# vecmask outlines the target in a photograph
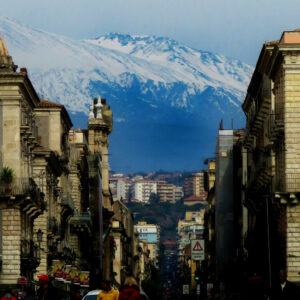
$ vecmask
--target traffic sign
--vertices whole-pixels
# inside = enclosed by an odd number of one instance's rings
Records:
[[[202,240],[191,240],[191,259],[195,261],[200,261],[205,259],[205,252],[204,239],[200,239]]]
[[[188,295],[189,293],[189,286],[190,285],[186,284],[184,285],[183,286],[183,295]]]
[[[199,295],[200,295],[200,284],[197,284],[196,289],[196,294]]]

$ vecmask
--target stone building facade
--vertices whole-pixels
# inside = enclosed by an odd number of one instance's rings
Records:
[[[38,274],[46,273],[57,279],[61,284],[73,280],[80,285],[89,286],[89,274],[91,287],[99,286],[101,279],[115,280],[113,263],[116,249],[111,240],[117,232],[112,219],[114,212],[111,192],[109,187],[108,136],[112,130],[112,113],[105,99],[98,98],[93,100],[90,112],[87,130],[71,129],[73,125],[67,111],[63,105],[39,98],[27,74],[26,68],[22,68],[18,71],[6,48],[4,41],[0,37],[0,203],[0,290],[8,285],[17,291],[20,278],[29,281],[35,279]],[[123,216],[132,216],[124,207],[124,214],[116,213],[116,217],[124,231],[120,232],[121,242],[126,238],[128,246],[124,252],[130,268],[133,260],[133,228],[132,219]],[[69,285],[59,286],[66,291],[70,291]]]
[[[263,241],[264,258],[268,258],[272,261],[271,267],[262,262],[263,268],[262,272],[266,274],[271,284],[279,269],[287,269],[289,281],[300,281],[299,269],[300,265],[299,254],[300,222],[299,215],[300,175],[299,171],[300,163],[300,127],[299,123],[300,117],[300,30],[284,32],[278,41],[267,42],[263,46],[254,71],[243,106],[247,119],[247,132],[244,144],[247,149],[248,155],[246,202],[249,212],[248,249],[250,262],[252,254],[253,260],[259,249],[255,245],[259,240]]]

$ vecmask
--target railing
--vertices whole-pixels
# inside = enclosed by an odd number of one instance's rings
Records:
[[[252,186],[258,179],[260,173],[264,172],[262,171],[267,171],[271,176],[272,158],[270,154],[258,149],[254,149],[253,152],[253,158],[254,162],[255,170],[252,171],[248,179],[248,184],[247,182],[248,187]]]
[[[284,120],[283,120],[281,115],[277,114],[272,114],[270,120],[269,130],[270,134],[270,138],[273,142],[274,141],[284,133]]]
[[[33,240],[32,240],[25,239],[21,240],[21,272],[24,274],[30,272],[32,273],[39,266],[40,262],[40,249],[38,245],[33,242]]]
[[[57,219],[54,217],[49,217],[48,220],[48,230],[54,234],[55,235],[57,235],[59,232],[59,225]]]
[[[92,221],[91,220],[91,214],[88,212],[84,212],[80,213],[75,213],[75,214],[72,218],[71,216],[70,222],[73,223],[82,224],[86,224],[90,225]]]
[[[62,194],[61,199],[61,205],[66,206],[67,206],[72,210],[74,210],[74,204],[73,199],[71,195],[72,194],[66,193],[68,194]]]
[[[29,195],[33,196],[33,198],[41,196],[41,192],[37,185],[32,178],[15,178],[11,184],[0,183],[0,196],[9,195],[17,196],[24,195]]]

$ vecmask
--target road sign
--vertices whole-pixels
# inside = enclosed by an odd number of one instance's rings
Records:
[[[187,285],[183,285],[183,293],[184,295],[188,295],[189,293],[189,285],[185,284]]]
[[[200,240],[191,240],[191,259],[195,261],[200,261],[205,259],[205,251],[204,240],[202,239]]]
[[[197,284],[196,289],[196,294],[199,295],[200,295],[200,284]]]

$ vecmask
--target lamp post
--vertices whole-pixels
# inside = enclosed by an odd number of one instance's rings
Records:
[[[36,234],[37,235],[37,239],[39,247],[39,258],[40,256],[40,252],[41,248],[40,246],[43,238],[43,234],[44,234],[42,230],[39,228]]]

